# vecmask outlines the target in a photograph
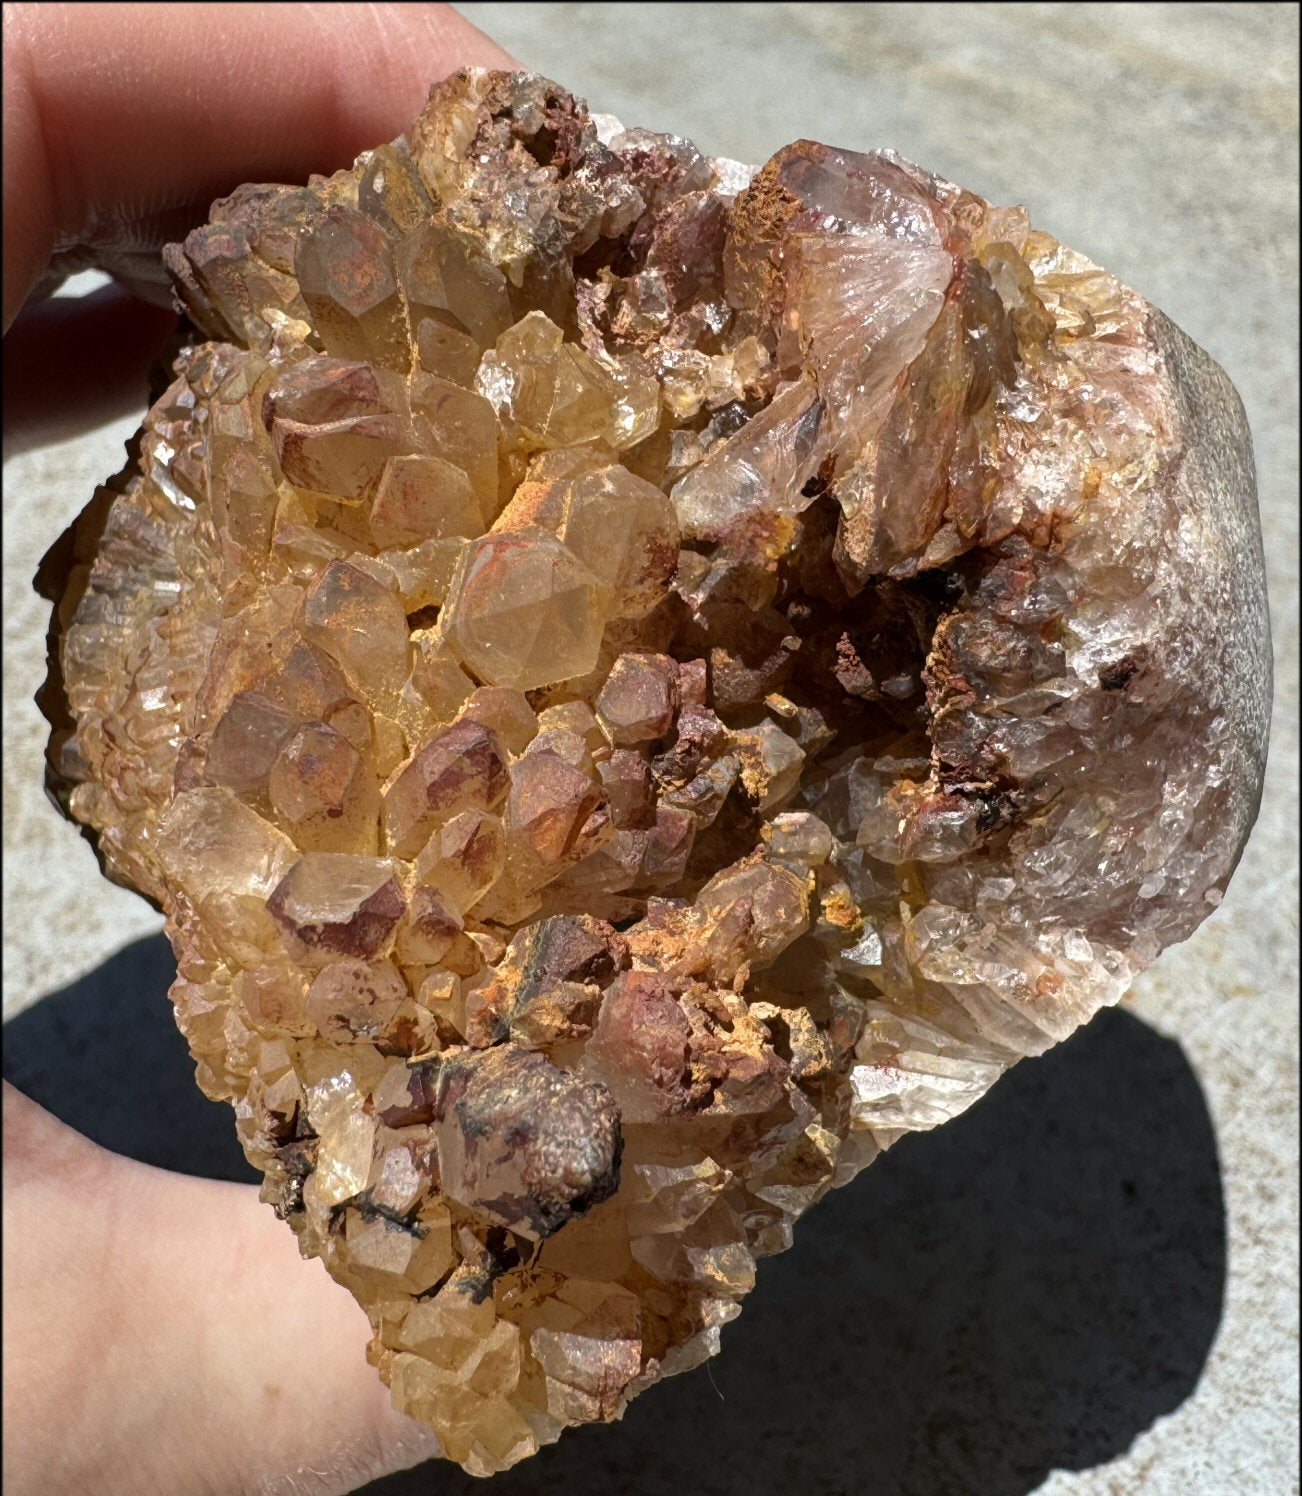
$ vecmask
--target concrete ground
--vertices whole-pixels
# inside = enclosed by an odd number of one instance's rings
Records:
[[[1036,223],[1116,272],[1169,314],[1226,367],[1243,396],[1255,438],[1278,671],[1272,754],[1260,821],[1223,905],[1191,941],[1167,953],[1127,1003],[1043,1060],[1021,1066],[965,1119],[901,1147],[806,1221],[793,1251],[769,1265],[717,1363],[648,1394],[616,1429],[582,1431],[497,1483],[506,1496],[549,1491],[768,1495],[798,1483],[807,1496],[1282,1496],[1297,1491],[1297,327],[1298,11],[1291,5],[578,5],[470,4],[461,9],[518,57],[630,123],[680,132],[711,152],[758,162],[799,135],[859,149],[886,145],[997,202],[1025,202]],[[107,1146],[192,1172],[243,1178],[226,1115],[197,1095],[163,996],[171,971],[155,914],[100,878],[88,848],[41,797],[42,724],[30,698],[42,679],[45,608],[28,586],[39,556],[121,458],[137,414],[71,441],[6,458],[4,552],[5,1074]],[[394,1476],[374,1492],[470,1491],[455,1471]],[[153,1075],[159,1125],[143,1124],[126,1102],[141,1073]]]

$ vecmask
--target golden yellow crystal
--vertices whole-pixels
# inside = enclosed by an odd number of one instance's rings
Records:
[[[894,157],[795,143],[755,174],[673,137],[597,126],[580,101],[534,75],[464,72],[439,85],[408,135],[305,187],[242,187],[166,257],[194,331],[141,434],[138,465],[97,497],[69,540],[60,610],[50,779],[72,815],[95,830],[109,871],[162,902],[179,962],[173,1000],[207,1094],[230,1102],[267,1201],[371,1317],[371,1358],[400,1408],[436,1428],[447,1455],[479,1475],[507,1467],[576,1423],[617,1418],[635,1393],[715,1352],[763,1257],[790,1245],[794,1220],[899,1137],[956,1116],[1016,1060],[1064,1038],[1217,904],[1256,810],[1269,694],[1269,658],[1247,432],[1229,382],[1158,311],[1028,223]]]

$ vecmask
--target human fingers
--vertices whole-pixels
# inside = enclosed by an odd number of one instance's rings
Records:
[[[206,217],[207,204],[243,181],[297,181],[347,165],[360,151],[398,134],[419,110],[431,83],[462,65],[513,66],[506,54],[449,6],[418,4],[190,4],[28,4],[4,6],[4,316],[6,329],[52,258],[65,265],[97,264],[126,279],[162,282],[156,250]]]
[[[16,1496],[54,1496],[93,1489],[101,1496],[257,1491],[264,1496],[339,1493],[438,1453],[433,1433],[396,1412],[364,1354],[368,1325],[352,1299],[316,1264],[302,1265],[292,1239],[251,1187],[189,1178],[120,1158],[87,1141],[6,1084],[4,1090],[6,1332],[3,1343],[5,1416],[4,1489]]]

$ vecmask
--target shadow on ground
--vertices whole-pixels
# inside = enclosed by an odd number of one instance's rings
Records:
[[[1225,1223],[1215,1138],[1202,1091],[1181,1049],[1126,1012],[1108,1012],[1046,1058],[1019,1066],[965,1117],[933,1134],[906,1139],[851,1187],[828,1198],[798,1230],[795,1249],[762,1265],[758,1287],[715,1362],[646,1393],[616,1427],[582,1429],[492,1483],[493,1496],[784,1496],[1025,1496],[1054,1468],[1085,1469],[1113,1459],[1158,1418],[1179,1406],[1196,1386],[1220,1319],[1225,1270]],[[202,1099],[163,994],[175,968],[160,936],[133,946],[5,1026],[4,1072],[19,1088],[104,1145],[152,1163],[228,1180],[250,1178],[225,1110]],[[445,1466],[426,1467],[368,1485],[367,1496],[482,1496],[486,1486]]]

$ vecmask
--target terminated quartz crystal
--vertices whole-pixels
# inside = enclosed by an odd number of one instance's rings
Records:
[[[1068,1036],[1218,904],[1259,803],[1269,696],[1268,638],[1249,437],[1231,384],[1158,310],[1027,221],[896,158],[797,141],[755,173],[670,136],[624,129],[534,75],[464,72],[438,86],[410,134],[305,187],[243,186],[166,257],[192,330],[126,476],[100,491],[48,572],[57,599],[51,784],[97,840],[108,872],[163,905],[179,963],[172,999],[207,1095],[229,1101],[266,1200],[370,1315],[372,1359],[401,1409],[436,1429],[448,1456],[478,1474],[508,1467],[576,1423],[615,1418],[638,1391],[715,1353],[764,1256],[790,1246],[795,1218],[905,1133],[935,1127],[970,1106],[1011,1064]]]

